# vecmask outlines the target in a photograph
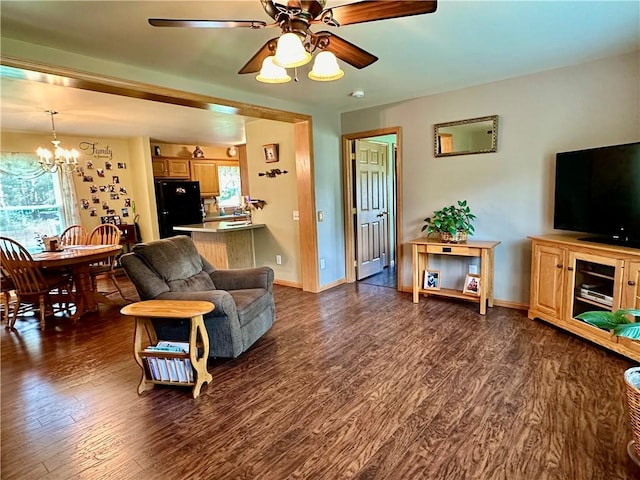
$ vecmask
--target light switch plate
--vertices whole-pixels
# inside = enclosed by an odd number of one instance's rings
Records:
[[[293,211],[293,220],[294,220],[298,221],[299,219],[299,211]]]

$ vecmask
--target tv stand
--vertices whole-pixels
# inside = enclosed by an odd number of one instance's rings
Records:
[[[579,314],[589,311],[616,311],[620,309],[640,309],[640,250],[623,246],[614,246],[602,243],[587,243],[584,239],[566,235],[542,235],[529,237],[532,241],[531,293],[528,317],[541,319],[632,359],[640,362],[640,341],[614,336],[608,331],[594,327],[576,318]]]
[[[577,240],[590,242],[597,243],[601,243],[609,245],[613,245],[625,247],[636,248],[640,248],[640,241],[636,241],[629,239],[624,239],[615,237],[605,236],[590,236],[578,238]]]

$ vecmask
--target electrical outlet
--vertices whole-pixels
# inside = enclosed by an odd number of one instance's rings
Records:
[[[281,265],[282,263],[282,259],[281,255],[276,255],[276,264]]]
[[[326,267],[326,265],[325,258],[320,258],[320,269],[325,269]]]

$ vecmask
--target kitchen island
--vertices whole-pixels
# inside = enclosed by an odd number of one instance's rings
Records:
[[[266,228],[264,224],[256,224],[239,221],[228,222],[224,221],[176,226],[172,230],[179,232],[188,232],[200,254],[216,268],[223,269],[251,268],[255,266],[254,229]]]

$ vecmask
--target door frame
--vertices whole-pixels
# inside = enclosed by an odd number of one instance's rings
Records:
[[[394,161],[394,170],[390,172],[394,177],[393,181],[395,193],[393,200],[395,213],[394,218],[395,250],[395,261],[397,276],[397,290],[402,292],[402,269],[403,247],[399,239],[403,238],[402,231],[402,148],[401,126],[384,128],[342,135],[343,207],[345,238],[345,282],[350,283],[356,282],[356,268],[354,264],[355,256],[355,239],[354,230],[355,226],[352,203],[353,193],[353,177],[351,165],[351,147],[355,140],[394,134],[396,135],[396,153]]]
[[[69,68],[6,56],[1,56],[0,64],[17,69],[17,78],[44,83],[52,83],[89,91],[111,94],[201,109],[279,121],[293,124],[294,138],[294,152],[296,164],[296,179],[298,196],[301,276],[303,291],[315,293],[320,292],[319,281],[317,229],[315,207],[314,159],[313,154],[312,119],[310,115],[254,105],[191,92],[144,83],[137,81],[84,72]]]

